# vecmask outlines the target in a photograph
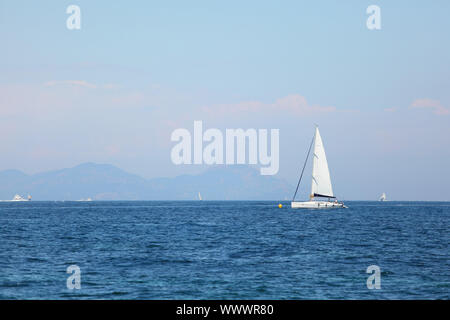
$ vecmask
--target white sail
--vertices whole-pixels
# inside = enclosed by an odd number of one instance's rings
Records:
[[[386,201],[386,194],[383,192],[379,199],[379,201]]]
[[[311,197],[318,195],[326,197],[334,197],[333,194],[330,176],[328,165],[323,144],[319,131],[318,127],[316,127],[313,155],[312,185],[311,186]]]
[[[198,194],[198,200],[200,200],[201,202],[202,198],[201,194],[199,191]]]

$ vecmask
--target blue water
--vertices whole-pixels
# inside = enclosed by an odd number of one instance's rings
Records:
[[[449,250],[450,202],[347,202],[350,208],[319,211],[291,210],[287,203],[280,209],[272,202],[48,202],[0,203],[0,299],[300,299],[450,299],[450,267]],[[66,268],[74,264],[81,268],[81,290],[69,290],[66,286],[67,277]],[[381,290],[369,290],[366,285],[367,277],[366,269],[370,265],[378,265],[381,270]]]

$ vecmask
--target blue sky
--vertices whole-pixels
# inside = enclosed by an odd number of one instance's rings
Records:
[[[449,1],[167,1],[163,2],[143,1],[0,1],[0,36],[2,43],[0,54],[0,170],[14,168],[30,173],[72,166],[87,161],[110,163],[146,177],[169,176],[203,171],[205,166],[174,166],[170,160],[170,133],[177,128],[192,128],[194,120],[203,120],[205,128],[280,128],[280,177],[295,184],[315,123],[319,124],[329,160],[333,184],[337,195],[347,199],[374,199],[384,191],[391,199],[450,200],[450,82]],[[66,9],[71,3],[81,7],[81,30],[68,30]],[[381,7],[381,30],[368,30],[366,9],[371,3]]]

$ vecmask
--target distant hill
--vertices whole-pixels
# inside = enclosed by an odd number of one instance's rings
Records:
[[[213,167],[198,175],[183,175],[173,178],[165,178],[145,179],[139,176],[128,173],[114,166],[106,164],[85,163],[74,167],[30,175],[17,170],[0,171],[0,199],[6,200],[11,199],[16,193],[25,196],[31,194],[34,200],[76,200],[90,198],[94,200],[195,200],[199,191],[204,200],[281,200],[293,193],[293,188],[283,180],[270,176],[261,176],[258,170],[243,165],[221,166]]]

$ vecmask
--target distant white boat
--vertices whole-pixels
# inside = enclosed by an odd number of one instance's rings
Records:
[[[198,192],[198,200],[201,201],[202,201],[202,197],[200,192]]]
[[[3,200],[1,201],[12,202],[20,202],[31,201],[31,197],[32,196],[28,195],[27,199],[23,198],[23,197],[17,194],[12,198],[14,199],[10,200]]]
[[[75,200],[78,201],[82,201],[83,202],[87,201],[91,201],[93,200],[89,197],[86,199],[83,198],[79,200]]]
[[[386,201],[386,194],[383,192],[379,199],[379,201]]]
[[[291,205],[292,208],[316,209],[329,208],[347,208],[342,202],[338,202],[333,193],[328,165],[322,140],[317,126],[314,134],[300,177]],[[297,202],[295,199],[303,174],[313,144],[314,144],[313,153],[313,158],[312,181],[311,186],[310,201]],[[319,200],[315,200],[315,198],[327,198],[327,201]],[[333,201],[330,199],[336,199]]]

